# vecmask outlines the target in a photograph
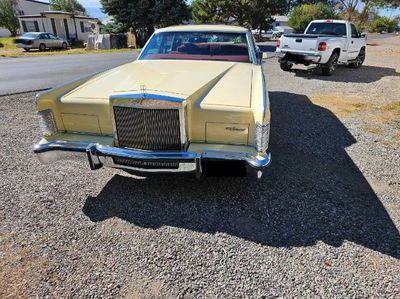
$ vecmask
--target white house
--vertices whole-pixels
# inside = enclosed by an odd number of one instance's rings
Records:
[[[17,5],[15,9],[17,16],[20,16],[33,14],[37,14],[41,12],[50,10],[50,6],[49,3],[35,0],[18,0]],[[6,29],[0,27],[0,37],[9,36],[10,36],[10,32]]]
[[[274,21],[272,24],[273,27],[284,27],[288,26],[288,17],[286,16],[280,16],[276,15],[271,17],[275,20]]]
[[[79,15],[73,13],[58,11],[44,11],[37,14],[19,16],[21,29],[20,30],[22,35],[25,32],[39,32],[41,31],[53,33],[53,34],[70,41],[86,41],[90,33],[94,32],[98,32],[99,26],[99,21],[95,18]]]
[[[20,34],[27,32],[41,32],[43,31],[52,33],[60,37],[68,40],[72,42],[77,40],[82,41],[86,41],[90,32],[98,32],[99,23],[98,19],[90,17],[67,12],[57,11],[51,11],[49,3],[35,0],[18,0],[18,3],[15,9],[19,19],[20,25]],[[4,28],[0,28],[0,36],[10,36],[10,32]]]

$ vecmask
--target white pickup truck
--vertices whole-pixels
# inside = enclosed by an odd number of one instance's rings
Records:
[[[284,34],[277,42],[276,53],[279,59],[281,69],[285,71],[290,71],[294,64],[303,64],[307,66],[311,64],[317,64],[321,69],[323,75],[331,75],[335,70],[338,63],[345,64],[353,68],[361,67],[365,58],[365,48],[366,42],[365,35],[358,32],[354,24],[348,21],[334,20],[316,20],[311,22],[307,27],[304,34]]]

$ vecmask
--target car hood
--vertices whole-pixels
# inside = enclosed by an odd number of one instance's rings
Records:
[[[210,61],[166,60],[140,60],[116,68],[94,77],[65,95],[61,100],[65,103],[70,101],[75,103],[81,99],[87,101],[91,99],[104,99],[108,100],[111,95],[141,93],[144,89],[147,94],[157,94],[183,98],[189,100],[200,100],[202,105],[225,105],[243,107],[250,107],[253,70],[254,65],[250,63],[245,63]]]

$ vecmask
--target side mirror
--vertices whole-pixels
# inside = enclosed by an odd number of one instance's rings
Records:
[[[366,38],[367,35],[366,32],[362,32],[360,35],[361,38]]]

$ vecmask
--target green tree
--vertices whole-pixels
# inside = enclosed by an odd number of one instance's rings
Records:
[[[114,23],[109,23],[102,26],[101,28],[101,32],[104,33],[122,33],[126,32],[126,29],[124,25],[120,23],[112,22]]]
[[[311,4],[324,3],[328,5],[335,6],[338,2],[340,0],[287,0],[286,3],[285,15],[286,14],[288,14],[292,8],[303,5],[304,4]]]
[[[73,13],[82,14],[86,14],[86,11],[83,5],[81,4],[76,0],[50,0],[50,6],[52,10],[69,12]]]
[[[15,8],[17,4],[17,0],[0,0],[0,27],[3,27],[9,30],[12,36],[14,36],[18,33],[19,27],[19,21],[15,11]]]
[[[399,19],[399,17],[391,18],[390,18],[383,16],[379,16],[377,15],[372,21],[369,29],[373,32],[380,32],[385,31],[390,33],[398,29]]]
[[[296,32],[303,32],[311,21],[317,19],[333,19],[337,17],[336,13],[333,7],[329,5],[322,3],[315,4],[304,4],[300,6],[295,7],[290,11],[288,19],[288,25],[292,27]]]
[[[101,0],[104,12],[111,16],[113,16],[115,21],[122,24],[127,30],[130,26],[134,28],[139,45],[143,45],[149,36],[154,32],[154,28],[163,27],[182,23],[190,18],[189,8],[184,0]]]
[[[272,0],[268,1],[258,0],[229,0],[225,1],[221,0],[194,0],[191,7],[192,11],[192,17],[195,23],[215,23],[236,24],[249,27],[265,29],[272,22],[271,15],[276,14],[280,14],[284,12],[286,5],[286,0]]]

